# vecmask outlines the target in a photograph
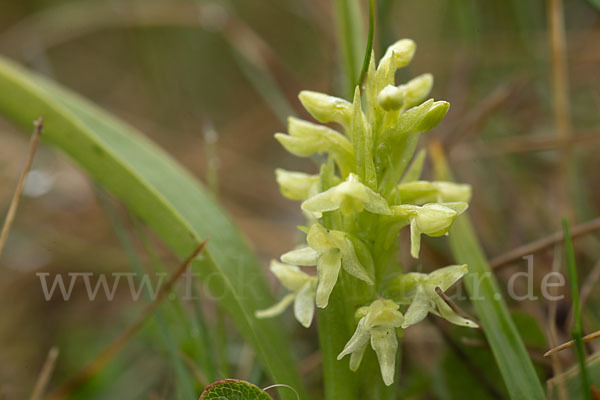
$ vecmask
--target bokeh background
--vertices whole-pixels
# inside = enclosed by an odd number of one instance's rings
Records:
[[[132,1],[126,0],[4,0],[0,5],[0,53],[75,90],[141,130],[212,188],[265,262],[292,247],[300,236],[294,227],[303,221],[298,206],[278,194],[273,171],[277,167],[315,172],[316,163],[288,155],[273,138],[274,132],[285,131],[286,115],[306,116],[295,96],[301,88],[346,96],[333,0]],[[568,0],[557,14],[565,24],[565,37],[549,23],[557,1],[379,0],[374,50],[378,57],[395,40],[406,37],[417,41],[418,49],[413,63],[398,73],[399,82],[428,71],[436,76],[432,97],[450,101],[451,110],[442,124],[422,138],[423,148],[436,139],[442,143],[458,180],[474,186],[470,214],[490,259],[531,241],[550,235],[560,227],[560,217],[567,214],[574,225],[597,218],[600,207],[600,4],[595,0]],[[126,289],[111,302],[87,299],[83,286],[76,286],[71,301],[45,301],[36,272],[125,272],[153,261],[152,250],[168,269],[174,268],[177,260],[148,232],[55,149],[42,145],[36,156],[16,222],[0,264],[0,400],[27,398],[50,348],[57,345],[60,352],[50,387],[64,381],[129,325],[145,304],[131,301]],[[152,320],[100,374],[71,398],[92,399],[168,399],[176,397],[181,372],[190,376],[200,389],[207,382],[195,358],[210,357],[218,366],[218,376],[267,382],[249,349],[210,300],[200,302],[205,324],[223,333],[207,340],[200,325],[180,324],[181,316],[167,310],[164,325]],[[466,388],[486,399],[505,395],[484,342],[451,331],[458,349],[446,345],[439,328],[427,323],[405,337],[411,349],[403,358],[403,394],[417,398],[454,398]],[[542,377],[550,378],[555,370],[541,355],[552,340],[566,341],[570,327],[568,290],[562,289],[567,298],[550,306],[544,299],[510,304]],[[27,138],[0,118],[0,210],[7,210],[28,146]],[[600,329],[600,298],[593,287],[600,274],[599,236],[592,234],[576,241],[581,278],[590,295],[584,304],[585,331]],[[286,325],[298,341],[299,365],[316,399],[322,389],[316,332],[302,330],[286,315]],[[420,265],[403,256],[406,270],[453,264],[445,240],[427,239]],[[539,295],[541,278],[551,269],[557,253],[548,250],[535,255],[534,292]],[[183,361],[174,365],[160,330],[166,326],[172,331],[172,341]],[[501,282],[527,265],[521,260],[497,270]],[[476,368],[486,371],[486,379],[472,379]],[[565,368],[575,362],[571,354],[561,356]],[[366,0],[360,4],[366,17]]]

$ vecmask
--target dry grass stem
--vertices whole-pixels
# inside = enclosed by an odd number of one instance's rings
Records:
[[[562,231],[558,231],[546,237],[516,248],[491,260],[490,264],[493,269],[497,269],[503,267],[520,260],[525,256],[533,254],[550,248],[563,241],[563,235]],[[595,232],[600,231],[600,217],[599,217],[573,227],[571,233],[572,239]]]
[[[10,205],[0,236],[0,258],[1,256],[9,233],[13,223],[23,190],[27,175],[31,167],[32,163],[43,128],[43,118],[40,116],[34,123],[34,131],[30,143],[28,155],[23,169],[18,181],[17,186]]]
[[[41,400],[46,389],[49,381],[54,370],[59,353],[58,347],[52,347],[49,352],[36,382],[30,398],[30,400]]]

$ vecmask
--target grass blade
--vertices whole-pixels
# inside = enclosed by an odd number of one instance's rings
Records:
[[[184,365],[178,353],[179,345],[177,344],[167,323],[163,307],[169,307],[172,305],[167,303],[161,307],[157,307],[153,316],[161,333],[165,348],[166,348],[169,358],[178,380],[177,391],[177,399],[193,398],[195,389],[193,380]],[[131,239],[129,233],[118,215],[114,205],[109,202],[104,193],[98,191],[97,199],[104,210],[108,220],[134,272],[141,277],[146,271]],[[145,293],[148,303],[152,301],[148,293]]]
[[[375,5],[375,0],[369,0],[369,29],[366,49],[363,63],[359,78],[356,86],[361,86],[368,69],[369,65],[372,55],[374,34],[375,24],[375,14],[376,10]]]
[[[583,398],[588,400],[592,400],[590,381],[588,372],[586,366],[585,351],[582,338],[583,334],[582,323],[580,308],[577,270],[573,245],[569,230],[569,225],[567,219],[563,217],[563,228],[568,271],[571,290],[572,303],[573,307],[574,325],[572,332],[572,336],[574,341],[580,370],[580,377],[582,386]]]
[[[335,0],[334,4],[336,19],[338,40],[341,53],[342,68],[345,76],[345,81],[343,94],[346,98],[351,99],[354,92],[354,89],[359,77],[359,67],[362,61],[364,32],[361,17],[360,8],[356,0]]]
[[[270,306],[274,301],[264,280],[261,269],[254,255],[234,224],[191,175],[183,169],[172,159],[134,129],[99,109],[80,97],[39,76],[26,71],[6,59],[0,58],[0,114],[20,126],[27,127],[33,119],[40,115],[46,117],[45,139],[59,148],[87,171],[93,179],[126,204],[130,211],[151,227],[179,257],[186,257],[204,238],[211,237],[203,261],[193,263],[192,268],[219,299],[221,306],[227,310],[240,333],[253,345],[260,359],[274,382],[292,385],[303,396],[304,390],[295,367],[291,343],[277,320],[256,320],[254,311]],[[282,392],[282,399],[293,399],[288,393]]]
[[[540,382],[521,338],[511,317],[496,280],[467,215],[458,218],[449,235],[452,251],[457,262],[469,264],[469,274],[463,278],[463,282],[468,292],[486,337],[492,350],[510,396],[514,400],[543,400],[545,396]],[[440,146],[431,147],[431,154],[435,165],[436,179],[452,181],[452,175],[447,165]]]

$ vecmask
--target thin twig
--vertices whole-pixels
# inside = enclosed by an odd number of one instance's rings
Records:
[[[186,365],[200,385],[204,387],[208,386],[210,383],[204,374],[191,358],[180,350],[179,355],[183,360]]]
[[[497,269],[510,264],[521,259],[524,256],[533,254],[546,249],[550,248],[563,240],[563,235],[562,231],[557,231],[549,236],[524,245],[516,248],[491,260],[490,264],[493,269]],[[571,231],[571,237],[574,238],[586,235],[600,230],[600,217],[599,217],[573,227]]]
[[[0,236],[0,257],[2,253],[16,214],[23,190],[27,175],[31,167],[32,163],[43,128],[43,117],[40,116],[34,123],[34,131],[31,140],[28,155],[25,164],[18,181],[17,186],[10,205]]]
[[[435,290],[436,294],[443,299],[445,303],[457,314],[464,318],[472,321],[476,323],[478,328],[480,326],[476,319],[471,316],[461,309],[457,304],[453,302],[451,298],[442,291],[440,287],[436,287]]]
[[[55,365],[59,352],[58,347],[52,347],[49,352],[36,382],[30,398],[30,400],[41,400],[46,389],[51,376],[54,370]]]
[[[172,276],[168,282],[161,288],[159,293],[154,301],[148,305],[137,321],[111,343],[97,356],[85,366],[73,377],[64,384],[52,392],[47,398],[47,400],[57,400],[67,398],[73,391],[84,383],[104,367],[121,349],[141,328],[152,315],[156,309],[171,290],[178,279],[187,269],[190,265],[203,250],[209,240],[207,239],[201,243],[188,259],[187,259]]]
[[[553,348],[547,351],[544,355],[545,356],[549,356],[556,353],[566,349],[574,346],[575,342],[574,340],[571,340],[567,342]],[[600,338],[600,330],[595,332],[587,335],[581,338],[583,342],[588,342],[598,338]]]
[[[474,135],[478,134],[485,122],[514,97],[515,93],[526,84],[522,81],[509,84],[503,84],[498,86],[488,95],[479,102],[476,107],[469,111],[464,117],[457,120],[451,128],[451,133],[446,138],[454,147],[456,143],[463,142],[471,143]]]

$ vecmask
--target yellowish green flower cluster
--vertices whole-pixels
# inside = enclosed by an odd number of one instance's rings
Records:
[[[307,216],[308,226],[300,228],[306,233],[306,245],[281,255],[281,261],[272,261],[271,270],[290,292],[277,305],[255,313],[260,318],[278,315],[293,301],[296,319],[307,328],[314,317],[314,307],[326,308],[335,289],[341,287],[344,302],[356,311],[353,321],[357,329],[339,354],[338,359],[350,354],[350,369],[358,369],[369,342],[376,354],[385,384],[390,385],[394,380],[398,336],[402,330],[421,321],[430,313],[462,326],[477,327],[475,323],[458,315],[436,292],[436,288],[444,291],[467,273],[467,265],[456,265],[439,269],[430,274],[413,273],[403,274],[398,261],[398,236],[402,228],[410,227],[411,254],[415,259],[419,257],[421,235],[440,236],[447,234],[457,216],[467,209],[471,193],[470,186],[448,182],[432,182],[419,180],[425,155],[422,151],[414,155],[419,135],[435,127],[446,114],[450,104],[444,101],[425,100],[434,84],[431,74],[421,75],[402,85],[395,86],[395,72],[411,62],[416,46],[412,40],[403,39],[390,46],[376,67],[372,56],[363,93],[357,86],[352,103],[340,98],[309,91],[300,92],[299,98],[306,110],[319,122],[338,124],[341,130],[295,118],[289,118],[288,134],[279,133],[274,136],[290,153],[302,157],[325,155],[319,174],[314,175],[277,169],[276,176],[282,194],[291,200],[302,201],[301,207]],[[316,276],[303,272],[299,266],[316,267]],[[354,295],[349,295],[348,286],[354,286]]]

